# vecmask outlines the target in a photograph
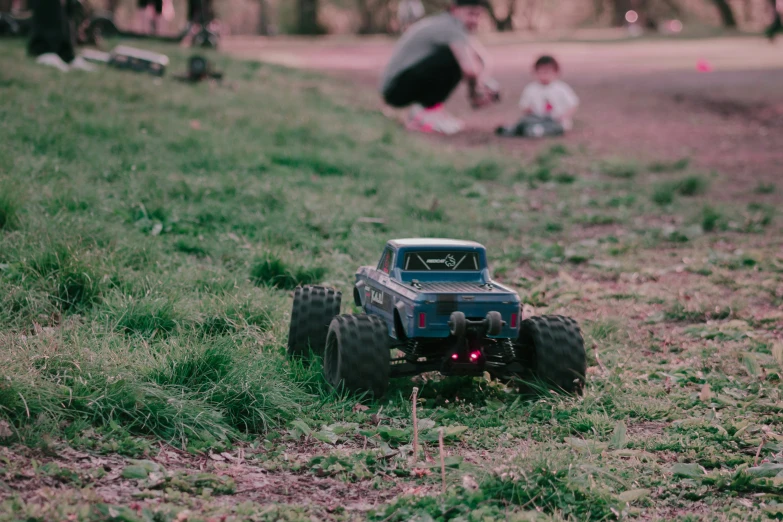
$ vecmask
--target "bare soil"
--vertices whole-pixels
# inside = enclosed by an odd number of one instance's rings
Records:
[[[501,104],[476,112],[470,110],[463,92],[457,92],[448,103],[450,110],[467,121],[468,130],[460,136],[445,140],[457,145],[501,146],[504,152],[526,155],[540,149],[542,143],[496,137],[491,133],[496,126],[515,118],[518,97],[525,84],[531,80],[530,65],[541,53],[553,53],[563,66],[564,76],[583,100],[574,131],[560,142],[599,157],[609,155],[644,161],[690,157],[696,167],[728,174],[741,192],[760,182],[774,182],[783,171],[783,41],[771,44],[761,38],[728,37],[699,40],[647,40],[630,42],[580,43],[494,42],[488,48],[496,77],[504,89]],[[381,72],[393,49],[393,40],[381,39],[325,41],[316,46],[297,40],[267,40],[256,38],[239,37],[227,39],[224,49],[238,56],[334,73],[374,88]],[[712,72],[698,72],[697,61],[704,60],[712,67]]]

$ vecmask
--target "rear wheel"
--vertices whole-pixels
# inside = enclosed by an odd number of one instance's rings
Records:
[[[340,313],[341,299],[341,293],[333,289],[319,286],[306,286],[295,289],[290,325],[287,352],[289,357],[308,358],[311,351],[317,355],[323,355],[327,335],[332,319]]]
[[[569,317],[553,315],[532,317],[521,322],[519,336],[514,346],[518,363],[525,369],[520,377],[531,377],[539,379],[556,389],[571,393],[582,394],[585,385],[586,363],[586,356],[583,339],[577,322]]]
[[[376,316],[368,315],[342,315],[334,318],[328,331],[324,356],[324,373],[326,381],[335,388],[357,393],[368,392],[378,399],[387,391],[390,375],[390,355],[388,330],[384,322]]]

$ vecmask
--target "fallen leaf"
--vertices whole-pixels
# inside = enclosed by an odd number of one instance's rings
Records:
[[[610,442],[610,446],[615,449],[622,449],[626,447],[627,443],[627,427],[623,421],[618,421],[615,425],[613,433]]]
[[[618,496],[620,500],[629,503],[631,503],[646,497],[652,492],[648,489],[632,489],[634,490],[629,490],[622,493]]]
[[[479,486],[475,479],[470,475],[464,475],[462,478],[462,486],[464,489],[474,491],[479,489]]]
[[[134,479],[139,480],[148,478],[149,472],[145,467],[137,465],[129,465],[124,468],[122,472],[122,477],[128,479]]]
[[[600,442],[592,441],[574,437],[567,437],[564,441],[572,447],[576,449],[584,450],[591,453],[600,453],[608,448],[608,444]]]
[[[700,401],[705,402],[705,403],[710,401],[712,397],[712,394],[709,383],[705,383],[702,388],[700,392],[699,397]]]
[[[678,477],[693,478],[699,478],[704,476],[704,472],[702,468],[698,464],[692,463],[676,463],[672,466],[671,471],[674,475]]]
[[[747,353],[743,358],[743,363],[749,375],[753,377],[758,377],[761,373],[761,368],[758,362],[753,354]]]
[[[418,430],[421,431],[430,429],[435,427],[435,423],[436,424],[434,420],[427,418],[422,419],[418,420]]]
[[[773,463],[764,463],[758,466],[749,468],[745,470],[746,473],[755,477],[764,478],[772,478],[778,476],[783,470],[783,464]]]
[[[418,478],[426,476],[431,475],[431,470],[427,469],[416,468],[411,471],[411,473],[413,476]]]
[[[358,403],[357,403],[353,406],[352,411],[354,413],[367,411],[369,408],[368,406]]]
[[[190,120],[190,127],[194,130],[200,130],[201,128],[201,124],[199,120]]]
[[[209,452],[209,458],[213,460],[221,462],[225,461],[225,459],[222,455]]]
[[[1,420],[0,421],[0,438],[7,438],[12,436],[13,434],[12,430],[10,429],[10,425],[7,421]]]
[[[332,431],[327,429],[323,429],[313,434],[314,438],[323,442],[334,445],[338,442],[339,438],[337,434]]]

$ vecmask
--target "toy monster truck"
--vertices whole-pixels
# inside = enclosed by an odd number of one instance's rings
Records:
[[[323,357],[325,379],[334,386],[357,392],[369,392],[378,398],[386,391],[390,378],[437,371],[445,375],[482,375],[485,371],[500,379],[537,378],[569,393],[582,393],[586,368],[584,342],[578,325],[572,318],[560,316],[521,317],[520,300],[516,292],[491,280],[484,246],[474,242],[437,239],[403,239],[389,241],[376,267],[363,266],[357,271],[353,297],[355,305],[363,309],[363,314],[340,315],[341,292],[315,285],[295,289],[288,344],[288,356],[305,358],[312,352]]]

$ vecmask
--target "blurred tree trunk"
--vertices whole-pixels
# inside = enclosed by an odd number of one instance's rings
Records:
[[[268,0],[259,0],[260,7],[259,14],[258,35],[269,35],[270,23],[270,17]]]
[[[713,3],[718,10],[721,18],[722,24],[725,28],[737,28],[737,22],[731,7],[726,0],[712,0]]]
[[[389,0],[356,0],[359,13],[360,23],[358,30],[358,34],[373,34],[386,33],[390,32],[391,8]]]
[[[322,30],[318,22],[318,0],[298,0],[298,33],[301,34],[310,35],[321,34]]]
[[[612,26],[617,27],[621,27],[626,23],[625,17],[627,12],[632,9],[631,0],[612,0]]]
[[[489,14],[493,21],[497,30],[501,32],[506,31],[514,31],[513,22],[513,18],[516,6],[516,0],[506,0],[506,9],[505,16],[501,19],[497,14],[492,2],[487,2],[487,7]]]

